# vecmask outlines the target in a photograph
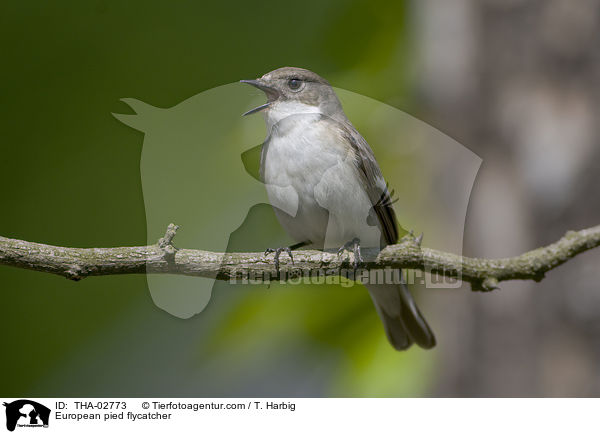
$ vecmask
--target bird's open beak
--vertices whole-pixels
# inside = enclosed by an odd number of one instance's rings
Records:
[[[273,87],[269,85],[259,78],[255,80],[240,80],[241,83],[249,84],[261,90],[266,94],[267,98],[267,103],[250,110],[244,113],[243,116],[249,115],[263,110],[269,107],[272,102],[276,100],[279,96],[279,92]]]

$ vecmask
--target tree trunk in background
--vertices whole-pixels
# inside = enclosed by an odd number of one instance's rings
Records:
[[[472,194],[466,225],[464,255],[494,257],[514,255],[556,239],[570,229],[578,229],[600,223],[600,0],[527,0],[417,0],[413,2],[420,60],[419,73],[421,112],[416,115],[477,153],[484,160]],[[429,394],[436,396],[600,396],[600,251],[592,251],[550,273],[542,283],[502,283],[501,290],[486,294],[472,293],[467,289],[429,297],[439,332],[438,378]]]

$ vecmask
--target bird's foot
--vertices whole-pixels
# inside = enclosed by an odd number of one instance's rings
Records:
[[[337,253],[339,257],[344,251],[353,252],[354,258],[353,265],[353,269],[355,273],[359,266],[363,263],[363,259],[361,253],[360,243],[360,239],[354,237],[354,239],[346,243],[341,247],[339,249]]]
[[[282,252],[284,252],[288,254],[292,262],[294,265],[294,261],[292,253],[292,249],[289,247],[280,247],[275,249],[271,248],[267,248],[264,253],[265,258],[269,253],[274,253],[274,262],[277,273],[279,273],[279,269],[280,265],[279,259]]]

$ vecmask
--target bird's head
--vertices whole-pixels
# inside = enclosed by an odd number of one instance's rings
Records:
[[[330,117],[342,112],[342,107],[333,89],[328,82],[317,74],[309,70],[293,67],[283,67],[270,72],[255,80],[242,80],[240,82],[249,84],[263,91],[267,97],[266,103],[245,113],[245,115],[263,111],[268,120],[276,122],[287,116],[296,114],[319,113]]]

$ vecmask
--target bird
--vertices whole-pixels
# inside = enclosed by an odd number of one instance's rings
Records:
[[[338,253],[348,250],[354,253],[354,272],[362,263],[361,247],[381,249],[398,241],[398,225],[391,194],[371,148],[346,115],[339,99],[329,82],[310,70],[294,67],[283,67],[267,73],[256,79],[239,81],[259,89],[266,95],[267,102],[243,114],[248,115],[261,112],[264,117],[267,133],[261,149],[260,177],[266,188],[268,198],[280,224],[297,244],[265,251],[275,253],[275,266],[279,267],[279,255],[285,251],[293,260],[292,250],[300,247],[311,246],[317,249],[338,249]],[[394,282],[365,282],[366,286],[382,323],[387,339],[396,350],[406,350],[414,343],[424,349],[433,348],[436,344],[435,336],[416,304],[404,280]]]

